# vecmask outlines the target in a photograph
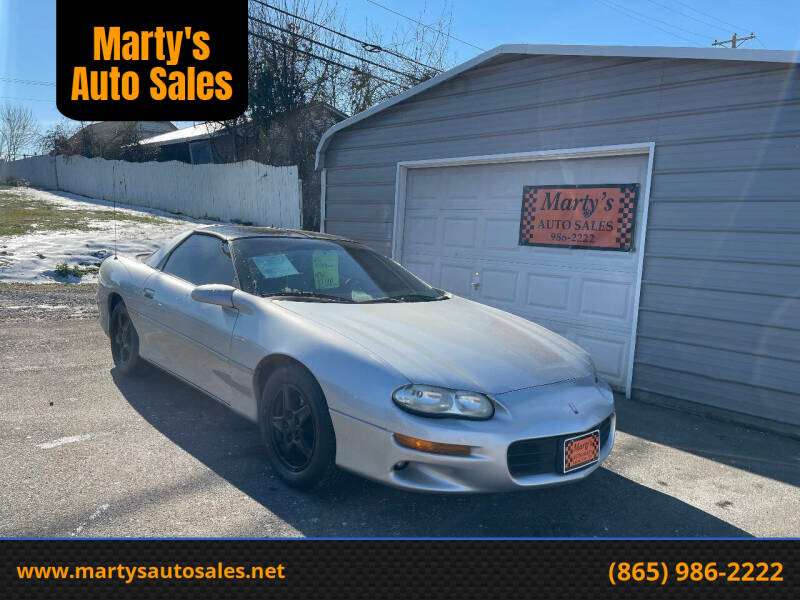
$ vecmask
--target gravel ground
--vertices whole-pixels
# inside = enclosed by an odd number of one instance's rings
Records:
[[[0,323],[8,323],[86,319],[97,319],[98,313],[95,298],[97,288],[96,284],[46,284],[0,283]]]
[[[334,486],[310,495],[286,487],[269,468],[257,427],[201,393],[152,367],[138,378],[123,378],[113,367],[107,339],[95,319],[92,286],[35,286],[5,285],[0,288],[0,460],[0,536],[658,536],[800,536],[800,441],[623,399],[617,400],[618,436],[610,457],[598,471],[581,484],[513,493],[452,496],[408,493],[343,473]]]

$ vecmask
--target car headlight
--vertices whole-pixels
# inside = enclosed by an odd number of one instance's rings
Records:
[[[438,417],[450,417],[481,420],[490,419],[494,413],[494,406],[491,400],[484,394],[469,391],[457,390],[426,385],[411,384],[399,388],[393,392],[393,399],[396,405],[409,412],[423,416]]]

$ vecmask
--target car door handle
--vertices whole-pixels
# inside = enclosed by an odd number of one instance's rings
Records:
[[[154,296],[154,290],[150,288],[144,288],[144,297],[152,299]]]

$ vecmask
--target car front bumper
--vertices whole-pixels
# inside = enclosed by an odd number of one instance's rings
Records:
[[[493,396],[497,407],[496,415],[489,421],[471,421],[417,417],[398,410],[397,421],[386,429],[332,410],[331,414],[337,439],[337,464],[344,468],[386,484],[410,490],[434,492],[491,492],[559,485],[583,480],[596,470],[611,451],[614,442],[616,425],[612,392],[606,383],[590,381],[569,382],[515,391]],[[563,444],[563,439],[598,428],[606,419],[610,420],[606,439],[601,439],[598,462],[565,474],[558,466],[559,457],[552,461],[552,468],[529,474],[513,475],[508,465],[508,449],[511,444],[523,440],[557,438],[556,445]],[[470,456],[454,456],[424,452],[400,446],[393,438],[394,432],[428,441],[471,446]]]

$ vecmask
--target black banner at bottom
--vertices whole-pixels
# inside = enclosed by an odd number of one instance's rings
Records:
[[[202,598],[212,594],[245,598],[372,598],[398,597],[427,599],[448,598],[570,598],[593,597],[728,598],[796,598],[800,589],[800,541],[781,540],[572,540],[1,540],[2,567],[0,585],[5,597],[112,598]]]

